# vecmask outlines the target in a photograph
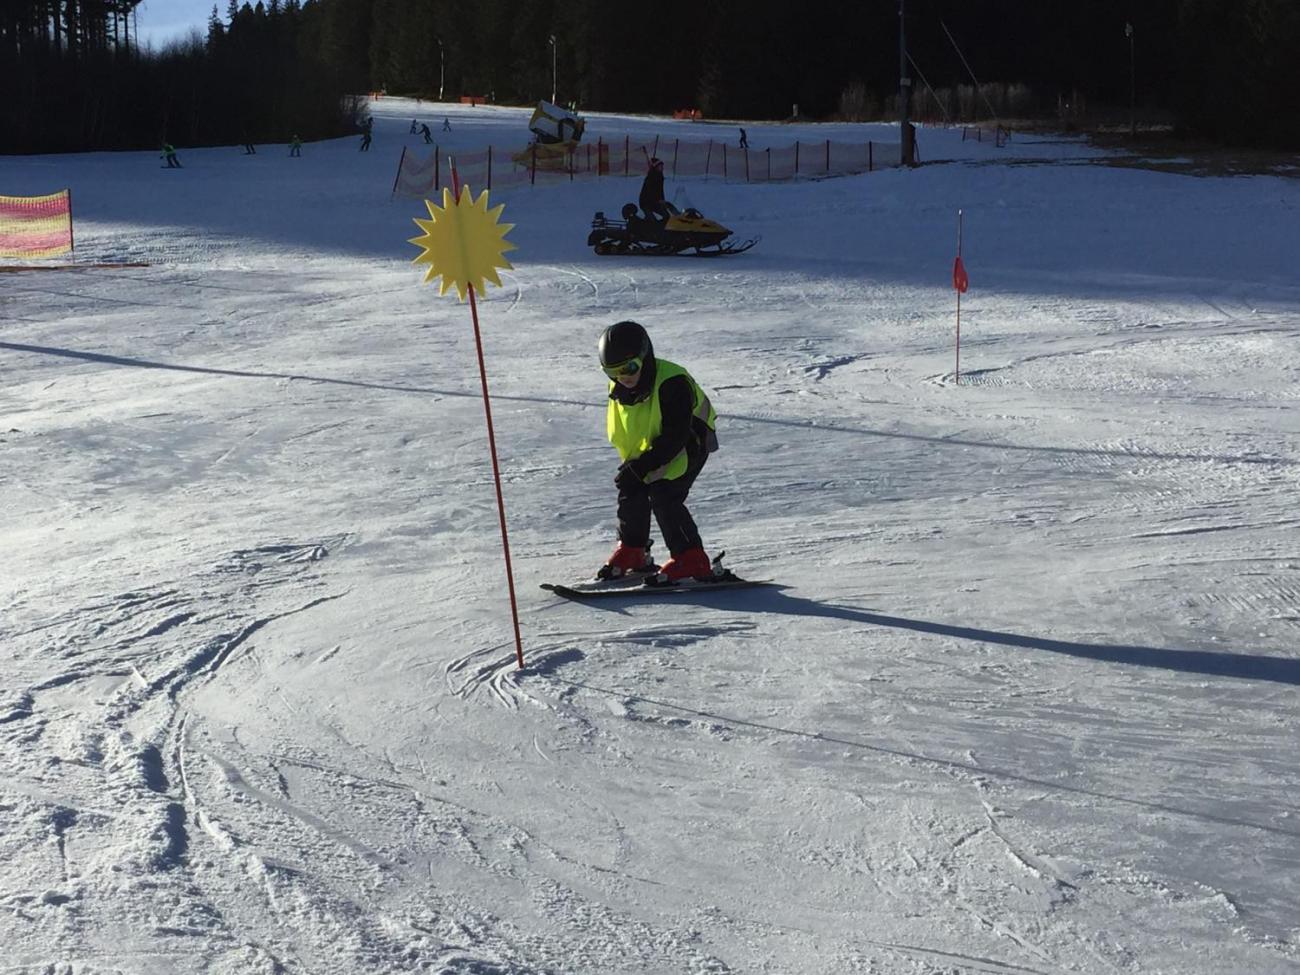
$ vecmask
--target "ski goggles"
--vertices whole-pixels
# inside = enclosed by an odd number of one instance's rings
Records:
[[[615,379],[634,375],[642,369],[643,361],[641,357],[635,357],[618,364],[607,366],[602,366],[603,372],[611,379]]]

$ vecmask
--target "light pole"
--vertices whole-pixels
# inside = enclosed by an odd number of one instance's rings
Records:
[[[439,47],[440,57],[440,71],[439,94],[439,102],[443,101],[445,74],[445,53],[443,43],[438,37],[437,42]]]
[[[552,94],[551,103],[555,105],[557,96],[556,69],[557,62],[556,59],[556,36],[552,33],[549,37],[549,41],[552,51]]]
[[[1135,104],[1135,71],[1134,28],[1130,22],[1125,24],[1125,33],[1128,38],[1130,47],[1130,134],[1133,139],[1136,135]]]

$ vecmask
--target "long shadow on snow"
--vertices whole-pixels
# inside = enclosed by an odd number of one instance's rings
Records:
[[[726,609],[832,619],[867,625],[902,629],[954,638],[1056,653],[1093,660],[1196,674],[1300,685],[1300,660],[1254,654],[1127,645],[1091,644],[892,616],[788,595],[776,588],[755,590],[730,590],[689,594],[692,603]],[[621,600],[612,599],[590,604],[605,609],[615,609]],[[681,599],[682,594],[665,594],[664,599]],[[637,599],[648,598],[638,593]]]
[[[1269,466],[1298,466],[1300,460],[1274,457],[1153,452],[1138,454],[1123,450],[1011,444],[854,427],[832,422],[747,416],[742,414],[720,414],[726,421],[765,424],[828,432],[926,443],[934,445],[1037,453],[1100,456],[1147,460],[1210,461],[1229,464],[1261,464]],[[478,392],[378,383],[301,374],[252,371],[161,362],[146,359],[19,343],[0,342],[0,349],[61,357],[128,367],[167,370],[244,378],[303,381],[413,394],[478,398]],[[604,410],[606,405],[600,400],[570,400],[557,398],[498,395],[493,398],[502,401],[574,406]]]
[[[777,590],[732,591],[692,595],[692,603],[727,609],[835,619],[1072,655],[1097,660],[1195,673],[1300,684],[1300,661],[1254,655],[1119,645],[1086,644],[895,617],[789,596]],[[641,695],[630,695],[646,703],[729,724],[842,745],[876,753],[915,760],[970,773],[1024,783],[1039,788],[1102,799],[1161,812],[1291,836],[1300,836],[1299,830],[1073,786],[1056,781],[1041,780],[1018,772],[931,756],[817,732],[793,729],[690,707]],[[562,650],[530,665],[529,670],[547,679],[623,698],[629,697],[626,689],[608,688],[559,676],[560,667],[584,659],[580,651]],[[619,611],[619,599],[587,604],[594,608]],[[679,600],[680,594],[663,597]]]

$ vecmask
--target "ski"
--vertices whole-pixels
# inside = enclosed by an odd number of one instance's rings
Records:
[[[649,584],[642,582],[631,582],[627,584],[585,584],[567,585],[551,583],[542,583],[541,588],[564,598],[577,601],[616,597],[649,597],[705,593],[717,591],[747,588],[767,587],[777,585],[771,580],[751,580],[733,578],[710,582],[690,580],[667,584]]]

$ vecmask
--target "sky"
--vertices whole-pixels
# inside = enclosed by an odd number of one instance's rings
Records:
[[[213,0],[144,0],[136,10],[136,23],[141,41],[159,48],[171,41],[183,38],[194,28],[206,33],[206,25],[213,6]],[[219,3],[218,8],[224,18],[225,3]]]
[[[896,125],[753,123],[741,157],[732,126],[594,113],[583,139],[672,164],[727,145],[728,178],[668,175],[668,187],[757,247],[725,258],[593,254],[591,216],[637,198],[639,175],[529,173],[509,158],[527,142],[529,109],[372,99],[373,146],[354,135],[302,145],[182,147],[177,169],[151,151],[0,156],[6,195],[73,190],[77,248],[0,284],[0,972],[137,975],[741,975],[1115,975],[1125,973],[1293,975],[1300,970],[1300,520],[1300,289],[1293,258],[1300,180],[1162,171],[1064,134],[1016,132],[1005,146],[956,128],[918,128],[922,166],[825,179],[816,162],[868,138],[897,160]],[[647,591],[577,604],[539,587],[590,578],[614,546],[616,453],[606,440],[607,381],[595,358],[600,331],[624,317],[645,325],[658,355],[685,366],[716,407],[718,444],[688,498],[709,554],[765,588],[698,593]],[[473,306],[439,296],[411,240],[430,209],[397,172],[428,171],[435,150],[409,128],[423,117],[475,193],[487,181],[517,251]],[[484,402],[488,384],[525,664],[518,668]],[[800,139],[801,179],[758,182]],[[969,288],[958,305],[951,286],[960,211]]]

